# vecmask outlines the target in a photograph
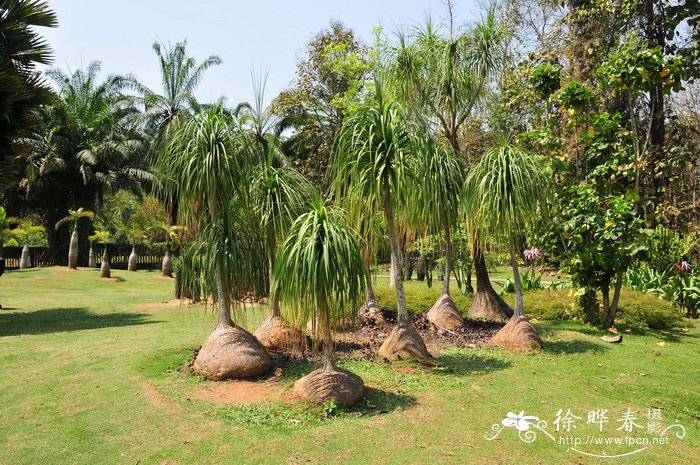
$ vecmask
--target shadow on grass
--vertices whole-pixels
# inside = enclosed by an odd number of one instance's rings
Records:
[[[8,313],[0,312],[0,336],[33,335],[62,332],[148,324],[159,322],[148,318],[152,315],[140,313],[109,313],[103,314],[93,313],[84,308],[54,308],[50,309],[28,312]]]
[[[544,339],[542,351],[545,353],[554,354],[573,354],[589,352],[594,353],[605,352],[611,349],[603,343],[599,343],[578,339],[572,340],[549,341],[545,340]]]
[[[432,369],[432,372],[436,374],[463,376],[477,374],[485,374],[500,370],[506,369],[512,366],[511,362],[494,357],[474,353],[458,351],[460,352],[454,352],[442,353],[438,360],[439,365]]]

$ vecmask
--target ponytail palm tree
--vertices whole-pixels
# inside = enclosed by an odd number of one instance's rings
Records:
[[[162,263],[162,270],[163,276],[172,278],[174,271],[172,249],[173,251],[173,244],[176,248],[180,241],[180,235],[184,233],[187,229],[181,226],[171,225],[165,223],[160,223],[149,228],[150,238],[153,241],[158,241],[162,239],[165,243],[165,251]]]
[[[265,284],[260,269],[263,255],[257,233],[248,223],[250,205],[248,195],[251,167],[250,140],[225,109],[213,105],[175,128],[168,138],[168,145],[159,154],[156,170],[160,186],[174,186],[165,193],[170,200],[176,197],[180,206],[180,215],[192,237],[183,253],[183,282],[199,283],[206,296],[211,296],[217,307],[218,317],[216,326],[199,351],[194,364],[194,371],[210,379],[244,378],[256,376],[268,371],[272,364],[270,357],[258,341],[249,333],[234,323],[230,310],[251,290],[259,290]]]
[[[375,77],[374,89],[366,102],[345,120],[339,134],[333,164],[335,170],[334,189],[338,198],[345,198],[360,202],[373,209],[383,211],[386,218],[393,267],[397,276],[396,284],[398,315],[398,324],[379,349],[380,355],[388,359],[407,358],[411,357],[426,358],[430,356],[422,339],[411,323],[407,313],[402,278],[401,253],[397,237],[396,210],[406,206],[406,199],[410,192],[411,164],[416,155],[412,132],[414,128],[409,125],[399,104],[386,95],[380,78]]]
[[[441,296],[429,311],[427,317],[430,322],[440,328],[451,330],[461,327],[464,322],[450,294],[450,275],[452,271],[452,244],[451,237],[452,225],[456,224],[457,220],[461,186],[463,186],[465,177],[465,167],[461,157],[447,145],[436,140],[427,130],[420,131],[419,148],[423,156],[417,158],[415,166],[416,176],[415,189],[416,198],[412,203],[413,213],[420,224],[427,225],[431,232],[444,231],[445,249],[445,269]]]
[[[295,382],[295,392],[308,399],[320,403],[334,401],[343,405],[355,404],[364,394],[364,384],[359,377],[336,366],[333,338],[333,328],[336,322],[343,320],[348,310],[356,308],[356,303],[363,297],[365,282],[365,269],[354,235],[345,222],[344,212],[325,207],[320,197],[316,195],[311,210],[296,219],[279,251],[273,274],[275,294],[288,304],[290,320],[302,325],[311,319],[315,335],[323,341],[323,367]]]
[[[268,151],[265,160],[255,168],[251,189],[253,209],[260,222],[260,229],[267,257],[269,274],[271,315],[256,332],[255,335],[265,347],[275,347],[287,344],[300,335],[281,317],[278,297],[272,286],[272,275],[277,249],[294,221],[301,213],[308,209],[309,201],[314,189],[304,177],[292,168],[280,163],[274,145],[266,145]]]
[[[86,218],[89,220],[94,220],[94,213],[88,210],[84,210],[82,207],[75,210],[69,210],[69,215],[60,220],[56,223],[55,228],[57,231],[63,224],[72,223],[73,227],[69,248],[68,257],[68,268],[77,269],[78,259],[78,248],[79,244],[78,229],[78,223],[81,218]]]
[[[541,347],[541,341],[535,329],[524,315],[523,297],[516,250],[516,239],[531,230],[545,216],[547,189],[550,180],[548,167],[544,162],[543,158],[507,143],[503,144],[488,151],[469,175],[465,188],[465,200],[473,236],[481,238],[488,238],[509,251],[513,274],[516,301],[514,314],[506,325],[491,339],[491,344],[514,349],[529,349]]]

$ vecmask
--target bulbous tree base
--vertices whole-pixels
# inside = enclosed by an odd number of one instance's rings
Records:
[[[426,315],[429,322],[440,329],[453,330],[460,328],[464,325],[464,321],[457,308],[452,298],[447,294],[442,294],[441,296],[431,308]]]
[[[110,266],[108,262],[103,260],[103,261],[100,268],[100,276],[103,278],[111,278],[111,270]]]
[[[529,322],[525,316],[513,316],[502,329],[497,332],[489,342],[489,345],[503,348],[514,351],[526,351],[539,350],[542,346],[542,342],[534,326]]]
[[[344,406],[350,406],[354,404],[364,396],[365,388],[362,379],[358,376],[346,370],[334,367],[332,368],[323,368],[315,370],[308,375],[296,381],[294,385],[294,393],[303,398],[318,403],[334,402]]]
[[[389,325],[383,314],[381,307],[373,302],[369,304],[365,303],[358,312],[358,317],[361,322],[368,325],[376,327],[383,327]]]
[[[278,316],[271,316],[258,328],[254,334],[263,347],[270,349],[279,348],[287,348],[297,346],[303,341],[303,335],[298,329],[293,327],[288,321]]]
[[[193,368],[196,373],[212,380],[237,379],[259,376],[269,371],[272,367],[272,361],[269,355],[255,337],[241,328],[223,324],[219,324],[203,344],[195,360]]]
[[[481,319],[493,321],[504,321],[512,317],[514,312],[504,300],[494,292],[482,291],[477,291],[469,311],[469,317],[476,319]]]
[[[414,358],[425,359],[432,358],[423,340],[420,335],[411,323],[398,323],[381,346],[378,352],[379,356],[389,360],[404,360]]]

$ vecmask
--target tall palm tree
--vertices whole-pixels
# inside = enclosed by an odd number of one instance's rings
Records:
[[[219,106],[212,106],[177,126],[168,137],[168,143],[158,156],[157,171],[160,185],[168,189],[165,194],[168,199],[177,198],[181,209],[180,214],[192,237],[183,253],[183,282],[195,282],[199,270],[204,293],[212,296],[218,310],[218,318],[216,326],[199,351],[193,367],[196,372],[210,379],[243,378],[257,376],[269,370],[272,363],[270,357],[255,337],[234,323],[231,314],[232,303],[237,306],[241,299],[254,287],[258,290],[264,286],[264,276],[260,269],[264,259],[256,232],[248,223],[250,204],[248,194],[252,158],[249,138],[227,111]]]
[[[33,110],[41,105],[48,104],[52,101],[53,93],[43,78],[36,73],[36,64],[49,64],[51,60],[51,49],[38,33],[36,27],[57,27],[57,19],[47,2],[32,0],[4,0],[0,5],[0,75],[0,191],[17,181],[18,167],[16,152],[18,147],[14,140],[18,132],[31,125]]]
[[[364,385],[360,377],[336,366],[333,336],[333,326],[347,315],[348,302],[352,309],[363,296],[365,283],[365,273],[363,261],[353,233],[344,220],[345,213],[324,207],[321,197],[316,195],[311,211],[300,216],[294,223],[279,251],[273,274],[275,294],[289,304],[290,320],[304,325],[309,320],[313,321],[314,332],[323,340],[323,367],[298,380],[295,384],[295,391],[306,399],[321,403],[334,401],[342,405],[352,405],[364,395]]]
[[[219,65],[223,62],[217,55],[211,55],[198,64],[195,58],[187,55],[187,40],[174,43],[176,44],[153,42],[152,47],[159,61],[162,93],[152,90],[132,77],[128,77],[127,84],[137,91],[138,95],[137,99],[144,107],[143,117],[148,121],[150,126],[156,128],[158,137],[163,137],[181,121],[188,118],[201,107],[196,99],[195,93],[206,71],[213,66]]]
[[[455,26],[453,16],[453,3],[449,0],[447,4],[449,21],[446,33],[429,20],[424,27],[415,29],[411,35],[399,34],[399,45],[392,51],[392,75],[406,100],[419,118],[428,120],[438,136],[446,140],[455,153],[461,154],[459,135],[472,116],[476,107],[483,101],[491,81],[499,72],[507,58],[508,30],[498,21],[495,5],[489,7],[482,21],[467,29],[460,29]],[[452,250],[451,229],[455,224],[454,207],[462,184],[459,178],[446,177],[435,184],[435,216],[444,232],[445,242],[445,280],[442,294],[432,309],[433,315],[455,316],[455,304],[449,296],[449,288],[452,263]],[[477,278],[477,291],[470,313],[474,316],[501,319],[513,313],[491,287],[482,250],[476,247],[474,256]],[[438,151],[433,154],[439,158],[444,155],[444,151]],[[438,160],[437,166],[450,166]]]
[[[55,229],[57,230],[64,224],[69,223],[73,225],[68,255],[68,267],[72,269],[77,269],[78,261],[78,250],[79,244],[78,227],[79,219],[86,218],[91,221],[94,219],[94,215],[93,211],[85,210],[81,207],[76,210],[69,210],[69,214],[55,224]]]
[[[383,211],[386,218],[393,266],[397,275],[396,284],[398,315],[398,324],[380,348],[379,354],[388,359],[416,357],[426,358],[430,356],[421,337],[412,324],[407,313],[402,278],[401,253],[398,241],[396,222],[396,210],[405,207],[411,175],[410,165],[416,154],[412,136],[412,130],[398,102],[390,98],[385,92],[381,76],[375,76],[373,92],[363,104],[345,120],[339,134],[333,162],[335,173],[333,186],[336,196],[362,202],[378,211]]]
[[[154,145],[167,144],[170,133],[182,122],[188,119],[201,108],[196,98],[195,93],[203,77],[208,69],[221,64],[222,60],[217,55],[210,55],[200,63],[187,53],[187,40],[174,43],[176,44],[153,42],[152,47],[158,59],[161,79],[161,91],[154,90],[141,83],[133,76],[127,77],[125,84],[135,90],[138,95],[133,100],[144,108],[140,118],[146,122],[146,127],[155,129],[154,140]],[[177,223],[178,217],[178,205],[174,198],[168,205],[171,224]],[[167,186],[165,190],[171,190],[176,186]]]
[[[532,230],[545,217],[548,186],[550,179],[548,166],[541,157],[504,142],[503,144],[488,151],[470,173],[465,186],[465,197],[471,230],[477,238],[487,238],[508,249],[512,266],[516,301],[514,314],[506,325],[491,339],[491,344],[516,349],[528,349],[541,347],[541,341],[535,329],[524,315],[523,297],[516,250],[517,238]]]

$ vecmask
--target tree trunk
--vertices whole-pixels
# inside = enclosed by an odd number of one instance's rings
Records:
[[[174,273],[173,264],[173,260],[171,247],[169,243],[166,246],[166,248],[162,263],[162,272],[163,276],[169,277],[173,277],[173,271]]]
[[[335,358],[334,343],[332,335],[332,324],[329,318],[329,312],[327,302],[321,301],[316,305],[319,309],[318,318],[323,341],[323,370],[326,372],[333,372],[337,371]]]
[[[104,278],[111,278],[111,271],[110,262],[109,258],[107,245],[105,244],[101,262],[100,272],[100,276]]]
[[[391,253],[390,264],[390,277],[389,275],[390,283],[389,281],[390,288],[396,288],[396,277],[395,264],[393,252]]]
[[[409,324],[409,320],[406,308],[404,289],[403,286],[401,260],[399,247],[394,222],[393,209],[389,195],[385,196],[384,207],[390,244],[391,255],[392,259],[392,267],[394,274],[397,297],[398,321],[399,325],[405,325]]]
[[[88,268],[95,268],[97,267],[96,262],[95,254],[93,249],[93,245],[91,242],[89,252]]]
[[[130,254],[128,258],[128,268],[127,266],[128,271],[137,271],[138,256],[136,252],[135,245],[134,245]]]
[[[78,239],[77,221],[71,236],[69,248],[68,260],[68,264],[69,268],[73,269],[77,269],[78,257],[79,237]]]
[[[476,277],[476,292],[470,308],[469,313],[472,318],[479,318],[491,320],[505,320],[513,316],[513,311],[503,299],[496,293],[491,284],[489,279],[487,265],[483,253],[475,241],[472,252],[473,253],[474,269]]]
[[[514,317],[524,316],[523,294],[522,287],[517,258],[514,245],[511,243],[510,249],[511,261],[511,265],[513,269],[514,282],[515,296],[515,306],[513,318]]]
[[[624,272],[620,270],[617,273],[617,277],[615,285],[613,297],[610,310],[610,318],[611,316],[610,324],[613,324],[615,320],[618,308],[621,289],[623,284],[623,278]]]
[[[31,264],[30,262],[29,247],[28,242],[25,242],[25,243],[22,250],[20,262],[19,267],[20,269],[24,269],[29,268]]]
[[[452,268],[452,249],[451,236],[450,225],[449,220],[445,220],[444,224],[445,240],[445,275],[443,280],[442,295],[449,295],[450,279],[451,272]]]
[[[274,257],[272,251],[268,255],[268,259],[269,275],[268,275],[270,286],[270,299],[271,311],[272,317],[280,317],[279,297],[279,293],[273,292],[272,285],[272,279],[274,263]]]
[[[609,327],[611,323],[610,322],[610,311],[609,288],[609,283],[606,283],[601,286],[602,301],[603,300],[602,318],[601,321],[605,327]]]

